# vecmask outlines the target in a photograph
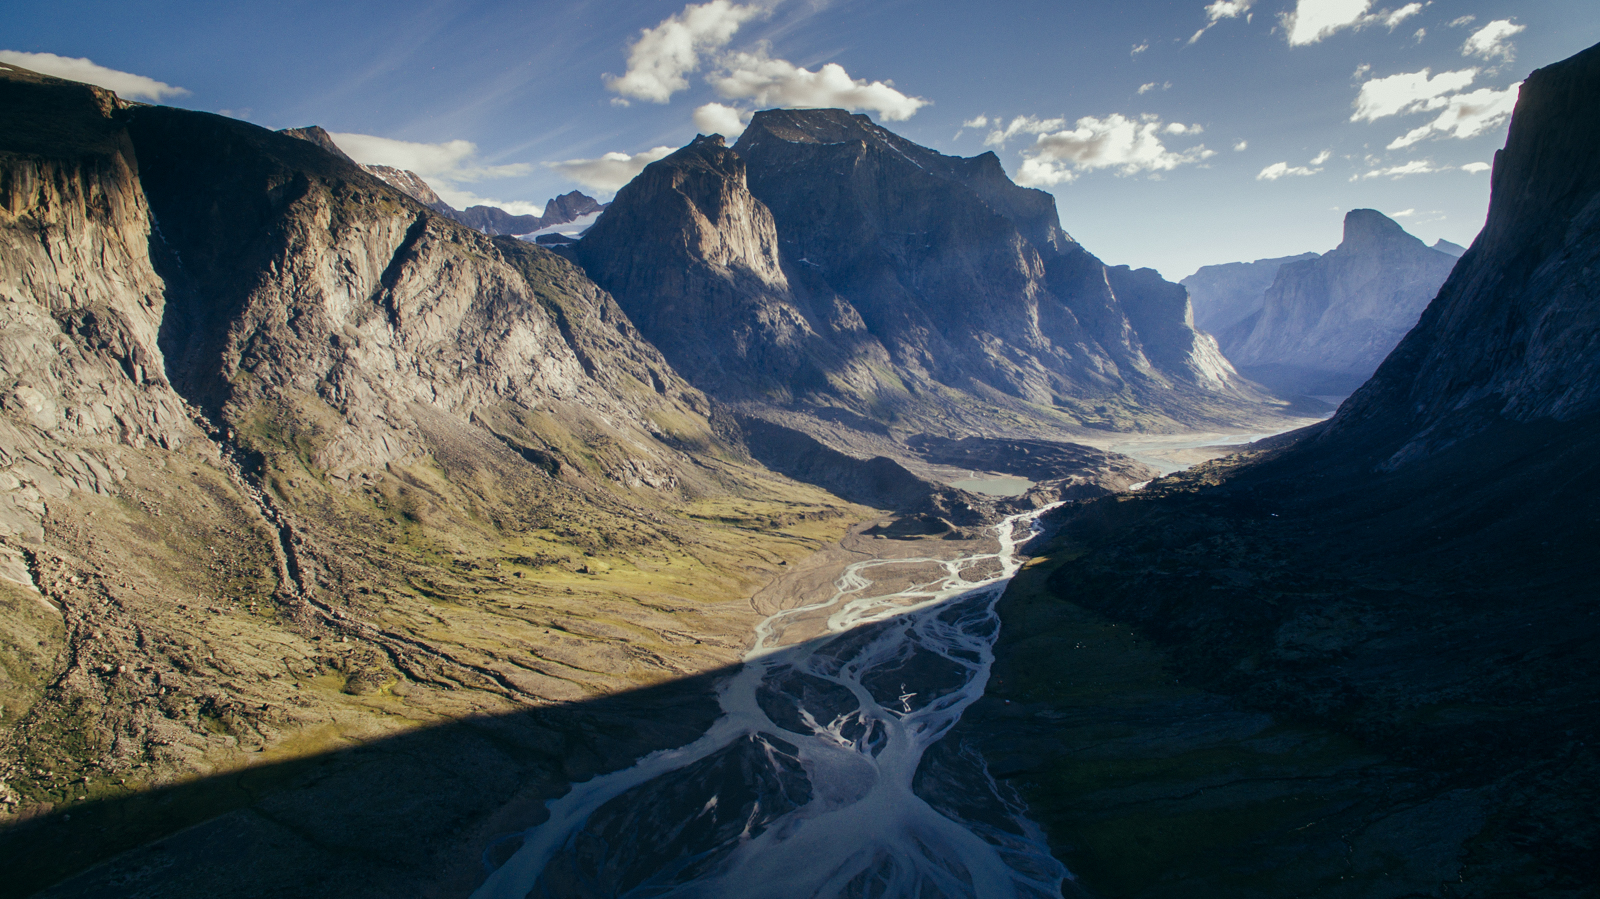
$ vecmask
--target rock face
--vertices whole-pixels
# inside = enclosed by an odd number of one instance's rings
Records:
[[[1193,330],[1184,290],[1147,270],[1108,269],[1061,230],[1050,195],[1013,185],[992,153],[969,160],[942,156],[841,110],[774,110],[758,113],[733,149],[712,135],[650,166],[622,192],[575,249],[575,256],[691,381],[721,398],[838,422],[848,418],[923,430],[994,429],[1025,409],[1033,427],[1113,426],[1142,421],[1196,421],[1236,414],[1262,399],[1238,379],[1209,338]]]
[[[1428,247],[1381,213],[1367,209],[1348,212],[1340,246],[1319,258],[1283,264],[1264,295],[1260,313],[1238,323],[1219,337],[1224,354],[1249,376],[1282,392],[1343,395],[1368,377],[1411,327],[1455,266],[1455,256]]]
[[[1213,335],[1225,335],[1235,325],[1259,311],[1263,304],[1263,296],[1276,277],[1279,268],[1285,263],[1306,261],[1318,258],[1318,253],[1305,253],[1301,255],[1261,259],[1249,263],[1241,262],[1204,266],[1179,282],[1188,290],[1197,327]]]
[[[137,814],[73,835],[83,802],[104,809],[170,781],[232,770],[292,745],[311,753],[423,723],[596,697],[738,661],[739,645],[716,635],[748,632],[748,595],[787,562],[842,534],[853,506],[763,470],[745,455],[738,436],[576,265],[532,244],[484,235],[436,213],[315,141],[204,113],[122,103],[109,91],[0,66],[0,857],[11,888],[27,894],[116,853],[240,804],[228,778],[194,784],[206,797],[170,816]],[[448,817],[452,834],[410,831],[403,856],[346,867],[340,881],[357,895],[392,895],[417,882],[480,877],[481,827],[519,789],[543,795],[586,765],[656,747],[654,737],[597,755],[575,721],[556,730],[526,718],[514,725],[518,775],[497,800]],[[344,838],[326,833],[297,843],[308,859]]]
[[[1315,870],[1318,885],[1274,891],[1304,895],[1586,895],[1594,891],[1600,793],[1600,629],[1594,549],[1600,538],[1600,109],[1600,45],[1527,77],[1494,172],[1487,224],[1409,333],[1331,420],[1237,458],[1155,482],[1137,495],[1082,504],[1065,521],[1046,586],[1057,609],[1079,603],[1130,625],[1171,653],[1180,681],[1296,726],[1309,724],[1355,738],[1359,752],[1385,758],[1382,790],[1328,804],[1355,783],[1325,768],[1293,788],[1321,779],[1312,801],[1329,812],[1256,820],[1249,831],[1221,837],[1213,827],[1248,816],[1171,805],[1172,815],[1195,813],[1176,836],[1165,819],[1148,851],[1191,855],[1195,840],[1210,840],[1205,855],[1239,860],[1220,870],[1191,862],[1141,895],[1232,895],[1251,883],[1287,883]],[[1038,788],[1085,764],[1083,756],[1055,749],[1059,760],[1018,762],[1029,805],[1047,819],[1072,820],[1074,795]],[[1257,722],[1242,731],[1225,754],[1230,783],[1264,783],[1283,775],[1285,759],[1249,755]],[[1070,665],[1052,663],[1035,647],[1033,671],[995,667],[1046,684],[1070,683]],[[1058,834],[1072,870],[1109,870],[1068,828]],[[1181,741],[1138,771],[1188,769],[1196,743]],[[1052,721],[1082,714],[1069,697],[1043,702]],[[1309,836],[1306,816],[1338,833],[1337,844]],[[989,737],[1003,748],[1028,729],[1011,725]],[[1230,802],[1266,808],[1266,797],[1236,793]],[[1101,799],[1117,791],[1089,780]]]

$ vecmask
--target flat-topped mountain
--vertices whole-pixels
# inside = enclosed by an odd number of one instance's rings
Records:
[[[832,423],[853,421],[914,431],[1014,428],[1025,414],[1033,427],[1109,427],[1203,421],[1260,414],[1263,397],[1238,378],[1208,337],[1194,331],[1184,290],[1148,270],[1108,269],[1060,228],[1052,197],[1011,183],[992,153],[969,159],[942,156],[842,110],[772,110],[759,112],[734,148],[708,136],[653,164],[623,189],[573,254],[691,381],[721,399]]]
[[[1282,263],[1262,297],[1260,310],[1218,334],[1222,350],[1240,370],[1257,381],[1282,392],[1344,395],[1365,380],[1412,326],[1457,262],[1453,255],[1429,247],[1375,209],[1357,209],[1346,214],[1343,240],[1337,248],[1317,258]]]

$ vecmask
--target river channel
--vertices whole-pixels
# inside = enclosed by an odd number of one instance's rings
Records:
[[[771,615],[758,625],[743,666],[717,688],[722,715],[704,736],[685,747],[646,755],[631,767],[579,783],[550,805],[546,822],[511,839],[521,844],[473,895],[478,899],[597,897],[723,897],[797,899],[812,897],[972,897],[982,899],[1060,897],[1066,870],[1049,852],[1042,834],[973,757],[961,774],[917,773],[925,751],[947,733],[986,688],[1000,625],[995,605],[1022,561],[1017,549],[1038,531],[1038,511],[1010,517],[993,528],[994,548],[950,558],[880,558],[851,563],[833,583],[831,595]],[[961,796],[931,805],[927,796]]]

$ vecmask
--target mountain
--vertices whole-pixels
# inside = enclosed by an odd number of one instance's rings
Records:
[[[1276,390],[1287,393],[1344,395],[1364,381],[1411,327],[1455,265],[1455,256],[1430,248],[1376,210],[1358,209],[1346,214],[1342,244],[1320,258],[1283,264],[1264,295],[1260,312],[1218,335],[1224,354],[1248,376]]]
[[[1016,782],[1087,889],[1101,895],[1594,895],[1600,790],[1600,629],[1594,549],[1600,538],[1600,105],[1600,45],[1528,76],[1494,167],[1487,224],[1407,335],[1331,420],[1126,495],[1079,504],[1060,520],[1060,537],[1008,596],[991,704],[970,725],[994,772]],[[1347,245],[1380,241],[1413,258],[1427,259],[1371,213],[1349,231]],[[1157,876],[1137,862],[1165,858]],[[1285,266],[1311,275],[1322,261]]]
[[[365,171],[426,206],[478,231],[491,236],[531,234],[544,228],[571,223],[604,210],[605,205],[578,191],[560,195],[547,202],[541,215],[515,215],[497,207],[480,205],[457,210],[445,203],[423,179],[413,172],[388,165],[361,165]],[[311,142],[339,158],[355,164],[336,144],[328,133],[318,125],[301,128],[282,129],[279,133]]]
[[[608,695],[737,662],[754,617],[746,598],[788,563],[835,539],[866,510],[769,472],[750,460],[737,427],[685,382],[581,269],[539,246],[482,234],[438,214],[321,145],[217,115],[124,102],[102,89],[0,67],[0,616],[0,849],[10,889],[26,893],[118,852],[234,807],[233,789],[63,838],[59,831],[148,789],[444,722]],[[527,782],[548,794],[587,765],[693,737],[654,729],[601,732],[526,718],[505,722],[507,739],[567,749],[525,756]],[[451,850],[510,795],[461,802],[460,790],[440,789],[457,810],[413,831],[428,853],[396,868],[373,862],[349,883],[379,895],[406,889],[371,877],[416,863],[443,878]],[[478,844],[458,856],[475,877]]]
[[[1044,427],[1062,435],[1086,427],[1163,426],[1263,414],[1263,397],[1239,379],[1208,337],[1193,330],[1185,292],[1148,270],[1106,267],[1062,231],[1051,196],[1012,184],[992,153],[969,159],[942,156],[839,109],[760,111],[734,147],[707,135],[648,167],[624,189],[571,252],[593,279],[611,293],[648,338],[695,384],[720,399],[846,441],[876,434],[1000,432]]]
[[[1261,259],[1249,263],[1241,262],[1204,266],[1179,282],[1189,291],[1196,327],[1214,335],[1223,334],[1239,322],[1262,309],[1264,293],[1271,285],[1280,267],[1285,263],[1305,261],[1318,258],[1319,254],[1310,252],[1299,255]]]
[[[1466,253],[1466,248],[1447,240],[1440,238],[1430,248],[1450,255],[1459,258]]]

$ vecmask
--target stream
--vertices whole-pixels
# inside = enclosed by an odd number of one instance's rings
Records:
[[[994,607],[1021,563],[1017,548],[1039,532],[1039,510],[1007,518],[992,529],[998,549],[954,558],[875,559],[853,563],[834,582],[832,595],[770,616],[759,624],[742,668],[718,686],[722,715],[704,736],[685,747],[648,754],[631,767],[580,783],[550,805],[546,822],[501,843],[520,845],[474,894],[475,899],[605,897],[725,897],[784,899],[847,897],[968,897],[983,899],[1059,897],[1068,871],[1050,854],[1041,832],[971,753],[942,753],[963,763],[918,772],[925,751],[943,737],[986,688],[1000,623]]]

